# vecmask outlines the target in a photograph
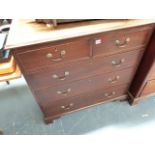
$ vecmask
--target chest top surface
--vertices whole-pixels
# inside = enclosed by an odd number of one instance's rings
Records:
[[[85,21],[77,23],[63,24],[55,28],[56,27],[48,27],[44,24],[36,23],[35,20],[25,19],[21,19],[23,20],[13,20],[9,34],[6,43],[5,48],[8,49],[20,47],[30,45],[48,42],[49,41],[55,41],[73,38],[75,37],[79,37],[87,35],[116,30],[144,25],[155,23],[155,20],[143,20],[145,19],[137,20],[139,19],[133,20],[103,20]]]

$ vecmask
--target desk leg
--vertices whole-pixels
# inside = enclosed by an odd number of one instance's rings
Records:
[[[44,118],[44,122],[47,124],[52,123],[54,123],[55,120],[61,118],[59,117],[55,117],[53,118]]]
[[[140,100],[140,98],[135,98],[129,91],[128,94],[128,101],[131,106],[133,106],[138,104]]]
[[[5,82],[9,85],[11,83],[8,81]]]

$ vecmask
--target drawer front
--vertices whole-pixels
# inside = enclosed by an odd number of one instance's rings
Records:
[[[29,85],[35,90],[51,86],[61,85],[86,78],[92,76],[115,71],[115,72],[132,66],[134,68],[136,68],[140,60],[143,53],[142,51],[132,51],[127,53],[119,54],[107,57],[96,57],[96,58],[78,62],[69,64],[64,66],[65,67],[56,67],[58,68],[50,67],[44,68],[35,73],[30,74],[25,76],[26,79]]]
[[[131,81],[134,74],[134,72],[133,68],[128,68],[128,69],[117,72],[113,72],[111,73],[105,74],[98,76],[91,77],[83,80],[73,82],[68,84],[55,87],[51,87],[44,89],[43,89],[36,91],[37,97],[41,102],[48,101],[54,101],[67,98],[68,97],[78,95],[82,93],[88,92],[91,90],[102,88],[106,88],[118,85],[128,83],[128,85]]]
[[[29,71],[44,67],[44,66],[53,65],[60,65],[64,63],[68,63],[73,60],[82,59],[88,58],[90,54],[90,48],[89,41],[87,40],[79,40],[81,41],[77,41],[60,45],[53,46],[46,48],[36,50],[32,51],[26,51],[28,52],[18,54],[17,57],[25,71]]]
[[[143,90],[141,95],[148,95],[152,93],[155,93],[155,80],[151,80],[147,82],[146,83],[146,84]]]
[[[45,105],[41,105],[42,108],[46,117],[54,116],[59,115],[65,114],[65,113],[73,111],[87,107],[88,107],[94,104],[115,98],[121,96],[125,95],[127,90],[128,85],[122,85],[118,87],[112,87],[108,89],[103,89],[105,88],[94,90],[96,91],[91,91],[87,93],[82,94],[78,96],[71,97],[66,99],[60,100],[53,103],[49,102]]]
[[[134,48],[138,48],[142,46],[146,45],[147,42],[150,36],[152,31],[152,27],[150,26],[144,26],[146,27],[128,29],[115,31],[111,32],[107,32],[102,34],[102,35],[96,37],[93,42],[94,46],[93,54],[96,55],[101,55],[99,54],[106,55],[107,55],[115,53],[122,52],[125,50],[129,50]]]

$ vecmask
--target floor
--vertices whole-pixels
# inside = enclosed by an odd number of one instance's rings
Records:
[[[138,105],[134,106],[130,106],[127,101],[121,102],[113,102],[100,105],[83,110],[64,116],[50,124],[46,125],[43,121],[41,112],[25,81],[23,77],[20,79],[12,80],[8,86],[6,83],[0,83],[0,129],[7,135],[40,135],[82,135],[80,134],[89,135],[101,135],[112,133],[116,133],[134,131],[141,131],[145,133],[155,129],[155,96],[149,97],[144,98]]]

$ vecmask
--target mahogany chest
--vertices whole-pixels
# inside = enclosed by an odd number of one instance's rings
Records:
[[[43,43],[38,43],[21,47],[12,49],[13,54],[34,96],[44,115],[44,119],[47,123],[65,114],[89,107],[91,106],[109,101],[125,99],[128,97],[128,93],[136,73],[138,67],[144,54],[150,38],[154,25],[152,24],[147,24],[138,26],[102,32],[76,37],[54,41],[47,41]]]

